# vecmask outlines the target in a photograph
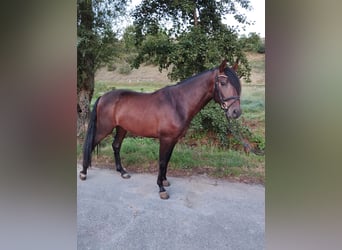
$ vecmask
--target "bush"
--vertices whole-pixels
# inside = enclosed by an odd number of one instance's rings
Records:
[[[262,53],[265,53],[265,44],[264,39],[261,39],[259,35],[253,32],[248,35],[248,37],[244,36],[243,35],[240,39],[240,41],[244,50],[246,51]]]
[[[116,67],[115,63],[109,63],[107,66],[107,71],[115,71],[117,67]]]
[[[118,71],[120,74],[124,74],[126,75],[130,74],[131,70],[132,70],[129,64],[125,63],[121,65],[120,65],[118,69]]]
[[[265,53],[265,44],[263,43],[261,44],[260,44],[258,49],[257,52],[263,54]]]
[[[228,127],[227,119],[224,113],[221,109],[219,105],[212,101],[197,114],[191,122],[190,129],[197,132],[212,132],[218,136],[221,146],[225,147],[229,146],[227,135]]]
[[[249,127],[243,124],[241,119],[236,120],[232,119],[227,119],[226,116],[218,104],[212,101],[196,115],[192,121],[190,126],[190,130],[195,131],[193,134],[195,136],[202,133],[213,133],[219,140],[221,147],[226,148],[234,148],[234,145],[239,145],[243,144],[242,140],[246,139],[251,142],[256,142],[261,150],[265,148],[265,142],[262,137],[252,133],[249,128]]]

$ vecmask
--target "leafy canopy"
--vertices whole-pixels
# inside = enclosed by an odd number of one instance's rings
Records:
[[[232,65],[236,58],[240,59],[239,75],[244,76],[248,81],[250,74],[250,67],[244,54],[235,29],[226,25],[222,24],[222,20],[226,14],[234,15],[235,19],[244,24],[249,24],[245,15],[238,13],[237,6],[247,9],[251,9],[249,0],[231,0],[221,1],[209,0],[205,1],[201,0],[191,1],[192,0],[178,1],[169,0],[155,1],[143,0],[141,4],[133,11],[135,34],[135,44],[138,51],[138,55],[132,65],[137,68],[144,62],[148,61],[157,64],[160,70],[172,68],[168,76],[172,80],[184,79],[192,75],[213,67],[219,64],[223,58],[226,58]]]
[[[117,0],[113,1],[109,0],[77,0],[77,42],[78,76],[78,88],[93,88],[93,86],[83,86],[90,83],[93,85],[93,81],[85,81],[86,78],[91,78],[97,69],[104,63],[110,62],[115,56],[117,52],[117,40],[115,31],[113,31],[113,21],[117,19],[125,13],[127,1],[125,0]]]

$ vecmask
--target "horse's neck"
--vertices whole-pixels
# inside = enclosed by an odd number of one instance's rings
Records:
[[[181,86],[179,90],[181,94],[183,100],[183,104],[187,110],[187,112],[191,118],[199,112],[213,97],[213,93],[214,83],[212,79],[214,78],[214,71],[208,71],[201,76],[195,77],[185,84]]]

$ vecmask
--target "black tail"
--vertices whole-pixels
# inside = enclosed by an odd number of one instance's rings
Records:
[[[97,105],[100,98],[100,96],[96,101],[92,110],[90,119],[88,127],[85,141],[83,147],[83,167],[86,168],[89,166],[91,166],[91,155],[93,150],[95,146],[94,144],[94,140],[96,133],[97,112]]]

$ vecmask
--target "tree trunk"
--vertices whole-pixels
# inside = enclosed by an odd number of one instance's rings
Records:
[[[81,134],[86,132],[89,119],[90,110],[90,106],[94,90],[94,69],[88,69],[89,71],[88,72],[84,72],[87,77],[84,79],[79,79],[83,83],[78,86],[80,86],[77,91],[77,99],[78,97],[77,104],[77,136],[81,135]]]
[[[79,110],[78,108],[77,125],[77,136],[78,136],[86,132],[89,119],[90,109],[90,105],[92,96],[91,91],[83,89],[79,91],[78,96],[78,104]]]
[[[194,13],[194,26],[197,26],[198,24],[198,22],[197,9],[195,6],[194,11],[193,15]]]
[[[95,61],[94,53],[90,46],[91,43],[94,38],[93,30],[94,22],[94,14],[93,10],[92,1],[78,1],[78,22],[80,22],[79,28],[78,32],[84,32],[82,37],[86,41],[83,41],[84,45],[78,45],[77,54],[78,67],[77,82],[77,136],[81,135],[82,133],[86,131],[89,118],[90,109],[90,105],[94,90]]]

